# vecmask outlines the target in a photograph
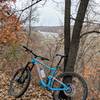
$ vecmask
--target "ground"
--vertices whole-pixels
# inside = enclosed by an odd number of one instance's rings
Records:
[[[9,96],[8,91],[10,77],[9,73],[4,72],[0,71],[0,82],[1,80],[0,85],[0,100],[52,100],[52,96],[50,92],[45,90],[38,86],[40,85],[36,84],[32,84],[34,83],[32,81],[28,89],[24,95],[23,94],[22,98],[15,99],[14,97]]]

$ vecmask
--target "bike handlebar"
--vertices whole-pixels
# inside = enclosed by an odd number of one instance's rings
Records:
[[[41,56],[36,55],[34,52],[25,46],[23,46],[24,50],[25,48],[27,52],[28,51],[33,55],[34,55],[35,58],[40,58],[41,60],[45,60],[49,61],[49,59]]]

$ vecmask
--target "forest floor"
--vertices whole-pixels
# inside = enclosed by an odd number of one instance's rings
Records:
[[[28,89],[24,95],[20,98],[16,99],[16,98],[10,96],[8,92],[9,83],[10,77],[11,76],[7,73],[0,71],[0,100],[52,100],[52,96],[50,92],[43,89],[36,84],[32,84],[32,81]]]
[[[21,98],[17,98],[17,99],[9,95],[8,91],[9,85],[10,80],[12,76],[12,74],[8,72],[0,71],[0,100],[53,100],[52,95],[52,93],[51,92],[46,90],[41,87],[39,87],[39,85],[33,82],[33,79],[31,82],[30,86],[29,86],[27,91],[25,93]],[[89,94],[87,100],[100,100],[100,97],[99,92],[95,94],[91,94],[90,90],[89,89]],[[93,97],[95,99],[90,99]],[[77,100],[79,100],[78,98]]]

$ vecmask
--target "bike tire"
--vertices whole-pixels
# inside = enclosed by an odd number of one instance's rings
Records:
[[[22,96],[22,94],[23,96],[28,87],[30,83],[31,79],[31,74],[29,70],[30,69],[21,68],[17,70],[13,76],[10,82],[8,93],[12,96],[15,96],[13,97],[18,98]],[[23,71],[24,70],[25,70],[23,74],[24,75],[26,71],[27,77],[24,82],[27,80],[26,84],[24,86],[20,91],[19,93],[14,93],[13,89],[14,91],[13,86],[13,82],[18,74]],[[25,77],[26,77],[26,76],[25,75]],[[18,84],[19,84],[19,83],[18,82]],[[15,88],[15,87],[14,86],[14,88]]]
[[[83,88],[83,94],[82,99],[79,100],[86,100],[88,95],[88,88],[85,80],[83,79],[85,78],[83,78],[78,74],[74,72],[66,72],[62,74],[61,73],[58,77],[57,75],[58,78],[69,77],[74,77],[78,79],[81,83]],[[59,96],[60,91],[54,91],[53,94],[53,100],[67,100],[67,98],[64,98],[64,99],[60,97]],[[63,93],[64,93],[64,92],[63,91]],[[78,99],[77,98],[77,100],[78,100]]]

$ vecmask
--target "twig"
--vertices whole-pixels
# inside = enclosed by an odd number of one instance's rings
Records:
[[[15,12],[19,12],[22,11],[22,12],[26,10],[36,4],[40,2],[41,1],[43,0],[37,0],[36,2],[25,8],[20,10],[15,11]]]

